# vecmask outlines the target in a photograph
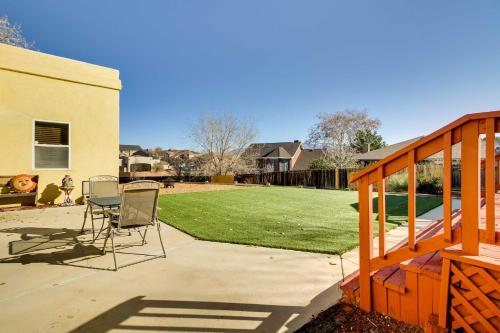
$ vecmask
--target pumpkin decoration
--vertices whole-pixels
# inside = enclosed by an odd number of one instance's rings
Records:
[[[11,181],[11,186],[14,190],[15,192],[22,193],[27,193],[31,192],[36,189],[37,185],[36,181],[33,179],[34,177],[30,175],[24,174],[14,176]]]

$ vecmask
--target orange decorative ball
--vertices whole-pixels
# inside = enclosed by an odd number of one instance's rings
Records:
[[[12,178],[11,183],[11,185],[15,192],[26,193],[31,192],[36,188],[37,184],[33,179],[33,176],[24,174],[21,174],[16,176]]]

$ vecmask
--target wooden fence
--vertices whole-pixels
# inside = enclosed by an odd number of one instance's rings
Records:
[[[241,183],[260,184],[270,183],[271,185],[290,186],[298,186],[313,187],[325,189],[357,189],[356,184],[349,184],[350,176],[360,169],[335,169],[333,170],[306,170],[292,171],[272,172],[256,174],[248,174],[236,176],[234,179]],[[461,170],[460,165],[453,165],[452,170],[452,188],[454,192],[460,192],[461,183],[460,178]],[[442,179],[442,168],[434,168],[430,173],[428,167],[420,165],[417,169],[418,174],[430,174],[435,177]]]
[[[263,184],[270,183],[271,185],[292,186],[300,186],[321,188],[330,189],[346,189],[350,187],[349,184],[350,175],[359,170],[355,169],[337,169],[333,170],[306,170],[292,171],[272,172],[256,174],[239,175],[237,178],[238,181],[244,183]]]

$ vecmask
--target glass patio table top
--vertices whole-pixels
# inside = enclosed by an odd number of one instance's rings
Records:
[[[88,202],[94,205],[102,207],[116,207],[120,206],[121,202],[121,197],[119,196],[113,196],[111,197],[104,197],[90,198],[89,197]]]

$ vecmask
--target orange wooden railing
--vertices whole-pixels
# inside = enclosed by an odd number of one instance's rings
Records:
[[[448,247],[461,242],[463,252],[477,256],[480,242],[496,243],[495,220],[495,133],[500,132],[500,110],[466,115],[429,135],[353,175],[351,182],[358,182],[359,199],[360,291],[360,307],[367,311],[371,311],[371,273],[387,266]],[[418,238],[415,230],[416,210],[416,163],[443,150],[443,204],[444,210],[443,231],[430,237]],[[408,168],[408,244],[388,252],[385,241],[385,178],[405,168]],[[452,145],[461,142],[461,223],[452,223],[452,190],[451,185]],[[486,149],[484,165],[485,179],[486,227],[483,231],[480,226],[481,176],[480,137],[483,133],[486,137]],[[373,208],[372,199],[373,185],[377,185],[378,197],[378,205],[379,243],[378,254],[374,256],[373,243]]]

